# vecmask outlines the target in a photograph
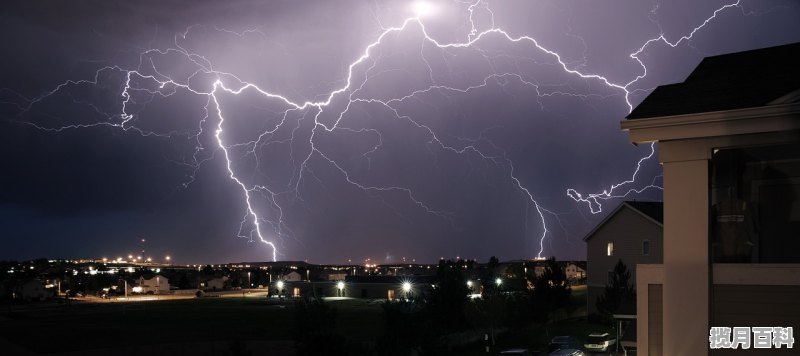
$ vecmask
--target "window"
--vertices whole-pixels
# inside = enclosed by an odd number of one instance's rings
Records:
[[[710,176],[710,192],[709,215],[711,231],[711,250],[714,263],[799,263],[800,258],[796,251],[800,249],[800,198],[800,144],[715,149],[711,158]]]
[[[613,248],[614,250],[613,242],[608,242],[607,247],[607,256],[612,256],[613,254]]]
[[[650,254],[650,241],[648,240],[643,240],[642,243],[642,255],[645,256],[649,256]]]

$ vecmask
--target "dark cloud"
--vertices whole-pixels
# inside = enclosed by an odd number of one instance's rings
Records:
[[[155,255],[171,253],[180,263],[270,259],[270,247],[251,240],[252,220],[239,225],[246,212],[243,190],[229,178],[228,167],[214,135],[220,121],[210,97],[137,76],[129,84],[138,89],[123,95],[129,69],[159,79],[169,77],[195,91],[210,91],[216,76],[197,72],[201,63],[212,63],[227,87],[241,85],[234,76],[295,102],[326,100],[329,92],[345,85],[349,66],[386,27],[400,25],[411,13],[409,2],[327,1],[142,2],[106,1],[69,2],[11,1],[0,15],[0,39],[6,48],[0,62],[0,158],[0,205],[3,252],[0,258],[119,256],[143,249]],[[630,178],[637,160],[649,153],[649,147],[633,147],[618,126],[628,109],[623,90],[564,72],[554,58],[526,42],[512,43],[493,33],[469,48],[441,49],[423,39],[421,28],[412,24],[403,31],[388,35],[353,72],[354,90],[338,96],[320,113],[315,107],[289,111],[290,105],[250,90],[238,95],[222,93],[216,96],[224,114],[222,139],[228,146],[232,170],[243,183],[267,188],[250,192],[252,205],[262,217],[263,237],[275,242],[282,258],[330,262],[404,256],[429,261],[440,256],[523,258],[537,254],[543,226],[530,193],[542,209],[549,234],[544,243],[544,254],[567,258],[584,258],[583,236],[601,217],[565,195],[569,187],[585,193],[601,192],[614,183]],[[544,47],[560,53],[570,68],[602,75],[614,83],[625,84],[643,73],[640,64],[628,56],[660,33],[673,43],[707,19],[724,2],[654,4],[645,2],[505,1],[475,6],[472,19],[478,28],[500,27],[512,36],[531,35]],[[692,39],[674,48],[662,42],[652,43],[639,57],[648,66],[648,76],[630,87],[634,106],[655,86],[682,80],[702,57],[796,41],[800,33],[800,6],[790,1],[742,2],[741,6],[722,12]],[[436,17],[425,20],[427,32],[441,42],[464,41],[471,25],[466,5],[441,1]],[[638,177],[644,186],[661,172],[654,159],[645,163]],[[68,80],[92,81],[69,83],[31,106],[32,101]],[[399,98],[420,91],[388,106],[365,100]],[[634,198],[660,199],[659,191],[651,190]],[[73,124],[93,127],[53,130]],[[198,54],[188,58],[175,48]],[[132,117],[120,116],[122,105]],[[605,212],[618,202],[606,201]]]

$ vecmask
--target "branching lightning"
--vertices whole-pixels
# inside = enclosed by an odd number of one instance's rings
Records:
[[[423,46],[434,46],[441,50],[479,49],[478,44],[491,39],[530,46],[530,50],[550,57],[564,74],[598,83],[623,96],[628,109],[632,109],[630,95],[643,89],[631,89],[635,84],[647,76],[647,68],[640,55],[650,47],[660,42],[673,48],[692,40],[693,36],[714,20],[719,13],[734,8],[741,8],[740,0],[722,6],[689,33],[674,41],[669,41],[663,32],[645,42],[628,56],[641,67],[641,73],[626,83],[616,83],[601,74],[585,72],[568,62],[555,50],[544,46],[532,35],[510,33],[495,24],[494,14],[486,0],[477,0],[466,4],[469,27],[463,42],[443,42],[433,37],[426,26],[429,21],[435,21],[436,4],[420,1],[413,3],[413,15],[392,27],[383,27],[379,34],[348,67],[342,85],[323,96],[324,100],[295,102],[285,95],[269,91],[232,73],[217,69],[207,57],[189,50],[182,44],[197,25],[190,27],[175,37],[173,48],[142,50],[136,69],[108,66],[98,69],[93,78],[67,81],[20,106],[20,117],[44,100],[72,86],[98,86],[107,76],[120,75],[124,78],[120,95],[122,99],[117,112],[110,113],[99,107],[92,108],[104,117],[105,121],[52,126],[22,120],[18,121],[51,132],[104,126],[134,132],[144,136],[174,137],[185,136],[197,141],[192,159],[180,163],[192,167],[195,173],[203,163],[220,154],[226,161],[227,176],[241,189],[245,211],[237,235],[269,245],[273,261],[279,256],[276,240],[292,233],[284,220],[283,198],[292,197],[302,200],[300,183],[307,178],[317,179],[310,165],[311,159],[320,159],[339,172],[346,183],[377,198],[384,194],[400,194],[424,212],[449,220],[455,213],[433,206],[409,187],[391,185],[381,186],[358,181],[345,167],[316,145],[316,134],[341,130],[376,136],[376,144],[362,155],[368,160],[383,145],[383,137],[380,131],[373,129],[352,129],[342,125],[353,105],[375,105],[390,113],[394,119],[405,121],[428,137],[428,143],[440,150],[460,155],[468,155],[492,164],[505,173],[508,181],[529,203],[541,223],[537,257],[542,257],[544,242],[550,232],[547,226],[547,215],[558,219],[558,215],[542,206],[517,175],[514,164],[504,150],[485,137],[461,139],[470,143],[459,148],[446,144],[435,130],[399,110],[398,105],[431,92],[466,93],[491,84],[512,81],[533,89],[539,98],[556,95],[587,96],[570,92],[540,90],[540,85],[516,72],[497,72],[485,77],[472,86],[458,87],[436,84],[432,77],[433,70],[420,50],[420,55],[427,66],[430,85],[393,98],[362,97],[362,93],[379,59],[374,54],[392,35],[415,29],[421,33]],[[233,154],[242,150],[259,161],[257,149],[268,144],[285,144],[295,140],[295,133],[303,120],[313,120],[313,126],[307,144],[310,148],[304,156],[291,158],[299,161],[296,177],[282,189],[247,182],[236,170]],[[137,98],[169,97],[179,92],[205,97],[204,115],[198,122],[196,131],[157,132],[137,126],[137,106],[147,105],[147,100],[138,103]],[[259,134],[256,139],[242,143],[227,143],[225,137],[226,114],[221,99],[221,95],[240,95],[245,92],[257,95],[282,107],[278,114],[282,119]],[[567,189],[566,195],[578,203],[587,204],[592,214],[602,212],[602,201],[640,193],[648,189],[660,189],[656,176],[645,186],[637,185],[639,172],[643,164],[655,155],[655,145],[651,144],[649,155],[640,158],[631,177],[598,193],[583,194],[572,188]],[[158,70],[154,56],[177,55],[188,61],[196,69],[183,80],[174,79]],[[213,133],[215,147],[205,147],[200,139],[209,120],[217,120]],[[480,29],[475,18],[478,9],[490,15],[489,28]],[[285,141],[274,141],[269,138],[280,129],[291,129],[292,137]],[[269,212],[260,211],[254,203],[256,194],[268,202]],[[249,33],[265,34],[256,29],[239,32],[214,28],[239,37]],[[295,128],[288,128],[290,115],[301,115]],[[189,184],[195,179],[193,173],[185,184]],[[85,102],[75,101],[80,105],[92,105]],[[341,107],[332,104],[344,102]]]

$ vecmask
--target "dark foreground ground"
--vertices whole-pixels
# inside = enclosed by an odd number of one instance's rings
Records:
[[[199,298],[134,302],[103,302],[99,303],[75,301],[67,305],[55,302],[0,306],[0,355],[35,355],[39,354],[68,356],[121,355],[168,355],[172,356],[237,355],[292,355],[295,351],[294,336],[296,324],[292,301],[268,299],[262,295],[250,295],[243,297]],[[564,309],[558,321],[543,325],[533,324],[506,330],[497,336],[497,345],[491,347],[490,356],[505,349],[524,348],[534,351],[544,350],[552,337],[558,335],[570,335],[582,340],[591,332],[610,331],[607,326],[588,323],[586,319],[585,287],[574,288],[570,306]],[[336,324],[337,332],[356,344],[370,345],[384,332],[384,323],[381,306],[382,301],[333,298],[327,304],[336,309]],[[453,354],[466,355],[485,355],[485,342],[472,343],[456,349]]]
[[[273,355],[292,354],[294,348],[293,337],[295,322],[291,303],[263,298],[201,298],[194,299],[120,303],[89,303],[73,302],[69,306],[57,304],[37,304],[4,306],[0,312],[0,355],[35,354],[102,355],[260,355]],[[373,340],[383,330],[380,304],[371,301],[353,299],[331,301],[337,312],[337,330],[353,340]]]

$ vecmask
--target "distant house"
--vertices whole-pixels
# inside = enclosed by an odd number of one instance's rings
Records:
[[[140,276],[136,281],[136,286],[132,287],[133,292],[145,294],[161,294],[168,293],[170,289],[168,278],[160,275],[156,275],[149,278],[145,278],[144,276]]]
[[[622,203],[583,238],[587,245],[587,263],[588,309],[589,313],[598,313],[595,303],[598,297],[604,293],[605,287],[612,275],[615,264],[621,259],[631,273],[630,283],[635,286],[636,276],[636,264],[662,263],[663,229],[663,202],[645,202],[627,201]]]
[[[800,66],[800,43],[704,58],[684,82],[657,87],[621,124],[633,144],[659,143],[659,163],[663,166],[664,208],[664,262],[637,266],[637,355],[797,355],[798,344],[789,350],[785,343],[780,350],[767,343],[768,350],[750,346],[750,326],[794,327],[796,333],[800,316],[800,184]],[[708,349],[724,343],[724,330],[717,338],[709,328],[748,327],[746,349]],[[781,332],[775,331],[776,340],[781,340]]]
[[[284,275],[283,278],[284,281],[292,282],[301,281],[302,277],[299,272],[293,271],[289,273]]]
[[[578,263],[571,262],[566,265],[565,270],[565,274],[568,280],[580,280],[586,277],[586,272],[585,265],[582,266]]]
[[[199,289],[207,291],[220,291],[226,288],[229,277],[225,276],[218,277],[214,276],[206,278],[199,280]]]
[[[36,279],[30,279],[18,286],[15,292],[18,298],[26,300],[44,300],[53,297],[53,290],[45,288],[45,285],[40,281]]]

